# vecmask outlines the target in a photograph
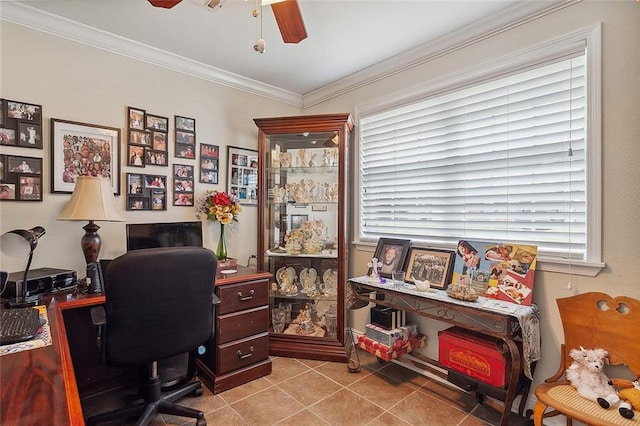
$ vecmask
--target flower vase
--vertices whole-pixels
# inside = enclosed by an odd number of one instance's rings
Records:
[[[227,258],[227,248],[224,234],[225,226],[222,224],[220,224],[220,235],[218,245],[215,253],[218,260],[219,261],[225,261]]]

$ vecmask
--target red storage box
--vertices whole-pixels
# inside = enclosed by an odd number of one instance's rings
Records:
[[[507,369],[511,367],[506,357],[498,350],[498,339],[493,337],[471,332],[461,328],[453,327],[439,332],[439,360],[443,366],[477,379],[496,387],[505,388],[507,380]]]
[[[358,346],[363,349],[381,359],[385,361],[389,361],[410,352],[414,349],[420,348],[426,346],[426,336],[418,334],[405,341],[399,341],[391,346],[387,346],[374,340],[369,338],[364,335],[360,335],[358,339]]]

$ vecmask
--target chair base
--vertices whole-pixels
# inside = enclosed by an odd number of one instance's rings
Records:
[[[206,426],[207,422],[202,411],[197,410],[175,404],[175,401],[191,393],[195,396],[200,396],[203,392],[201,382],[194,381],[180,388],[159,396],[154,387],[159,385],[159,380],[157,384],[152,383],[149,394],[143,402],[109,412],[96,415],[88,418],[86,423],[88,426],[95,425],[106,422],[140,416],[136,424],[139,426],[145,426],[149,424],[157,414],[163,413],[193,418],[197,419],[197,426]]]

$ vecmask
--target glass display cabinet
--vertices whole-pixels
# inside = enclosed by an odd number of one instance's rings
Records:
[[[348,148],[353,127],[350,114],[318,115],[254,119],[259,131],[259,222],[258,255],[261,268],[274,276],[269,291],[270,319],[271,323],[269,341],[271,355],[286,356],[334,361],[345,361],[344,336],[344,288],[346,281],[348,258],[347,245],[350,217],[347,207],[349,203],[348,184]]]

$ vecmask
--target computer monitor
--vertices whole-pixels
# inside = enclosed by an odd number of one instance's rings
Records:
[[[202,226],[202,222],[198,221],[192,221],[190,222],[152,223],[140,223],[136,224],[132,223],[126,225],[126,231],[127,251],[150,248],[165,247],[196,246],[203,247]]]

